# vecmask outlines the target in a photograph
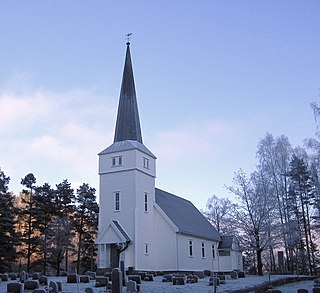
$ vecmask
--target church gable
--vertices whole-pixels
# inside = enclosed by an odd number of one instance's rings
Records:
[[[131,240],[127,233],[126,233],[122,227],[118,222],[113,220],[102,232],[98,235],[96,243],[99,244],[105,243],[106,244],[111,244],[120,243],[131,242]]]

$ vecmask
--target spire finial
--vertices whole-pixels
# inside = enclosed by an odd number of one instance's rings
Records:
[[[130,43],[130,41],[132,33],[129,33],[125,35],[127,42],[126,44],[129,45]]]

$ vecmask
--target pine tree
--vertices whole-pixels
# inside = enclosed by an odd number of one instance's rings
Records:
[[[11,270],[12,265],[16,258],[16,245],[18,241],[18,235],[15,230],[15,226],[16,222],[15,217],[16,210],[14,206],[14,202],[15,198],[12,193],[8,192],[8,186],[10,178],[5,176],[4,172],[0,169],[0,273],[4,273],[6,271]]]
[[[74,218],[74,224],[75,230],[77,234],[77,267],[77,271],[80,272],[80,265],[86,270],[93,270],[93,257],[95,252],[94,249],[94,242],[98,224],[98,206],[96,202],[95,189],[84,183],[84,184],[77,189],[77,194],[76,198],[77,202],[76,212]]]

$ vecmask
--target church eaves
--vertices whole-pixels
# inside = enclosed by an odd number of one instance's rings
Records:
[[[139,116],[135,88],[133,73],[130,50],[130,44],[131,43],[127,42],[127,46],[126,53],[125,62],[122,80],[118,109],[114,140],[114,143],[127,140],[139,141],[142,145],[142,137]]]

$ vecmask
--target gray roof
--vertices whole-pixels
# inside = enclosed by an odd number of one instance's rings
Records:
[[[122,82],[119,101],[117,118],[115,131],[114,142],[117,142],[127,140],[134,140],[143,143],[139,118],[138,108],[136,96],[135,88],[132,65],[131,61],[130,48],[130,44],[128,41],[127,46],[124,69],[123,73]]]
[[[124,230],[120,224],[119,225],[118,221],[113,220],[113,222],[117,228],[118,230],[121,234],[126,240],[127,242],[131,242],[132,241],[128,235]]]
[[[105,154],[112,153],[129,150],[137,149],[146,154],[154,158],[156,158],[154,154],[150,151],[141,143],[137,141],[129,140],[125,140],[127,141],[122,141],[113,143],[113,144],[98,154],[100,155]]]
[[[156,202],[163,211],[177,227],[180,233],[186,234],[192,236],[204,238],[211,240],[220,241],[220,235],[218,232],[191,202],[182,198],[156,188],[155,191],[155,198]]]

